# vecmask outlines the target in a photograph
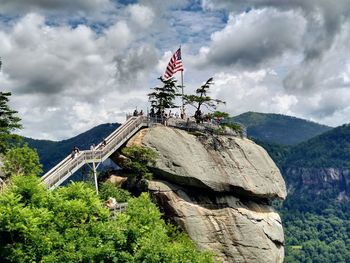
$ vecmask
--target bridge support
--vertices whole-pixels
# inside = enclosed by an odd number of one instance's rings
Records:
[[[95,162],[93,162],[92,165],[94,177],[94,178],[95,183],[96,191],[97,196],[99,192],[98,191],[98,187],[97,174]]]

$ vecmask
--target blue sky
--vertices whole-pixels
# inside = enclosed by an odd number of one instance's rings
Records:
[[[12,92],[11,106],[18,111],[24,124],[23,135],[35,138],[52,139],[65,139],[82,132],[98,124],[109,122],[123,122],[127,112],[132,112],[135,107],[146,109],[148,105],[146,94],[158,83],[157,78],[162,75],[173,52],[182,45],[186,92],[191,92],[209,78],[215,77],[211,95],[228,102],[222,109],[234,115],[249,111],[280,113],[299,117],[334,126],[349,122],[350,110],[350,60],[349,56],[350,24],[350,3],[345,0],[332,1],[322,0],[292,0],[288,1],[266,0],[181,0],[177,1],[161,0],[122,1],[100,0],[48,0],[44,2],[39,0],[0,0],[0,56],[4,62],[0,75],[0,89]]]

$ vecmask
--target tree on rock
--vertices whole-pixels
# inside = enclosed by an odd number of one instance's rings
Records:
[[[152,109],[151,110],[151,115],[154,113],[158,115],[161,115],[164,110],[168,108],[174,108],[179,107],[175,105],[175,98],[181,94],[178,94],[178,89],[180,86],[176,84],[177,81],[173,78],[166,80],[165,81],[162,77],[158,78],[162,83],[164,85],[161,87],[156,86],[158,87],[153,88],[154,91],[148,94]]]
[[[184,100],[185,104],[191,105],[196,108],[195,114],[195,118],[198,124],[203,118],[202,112],[201,109],[204,105],[207,109],[211,110],[215,110],[219,104],[223,104],[227,103],[223,101],[218,99],[214,99],[207,95],[209,91],[210,86],[214,83],[213,78],[209,78],[206,82],[206,83],[196,90],[196,94],[194,95],[184,95]]]

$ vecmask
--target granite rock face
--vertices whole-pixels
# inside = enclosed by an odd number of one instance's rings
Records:
[[[276,198],[285,199],[286,195],[286,189],[284,181],[277,167],[264,149],[250,140],[232,136],[219,136],[197,137],[179,129],[158,126],[148,130],[143,136],[142,144],[155,150],[159,155],[155,169],[166,178],[173,182],[189,186],[198,187],[219,192],[236,192],[240,195],[245,195],[258,198]]]
[[[219,262],[283,262],[284,254],[284,236],[280,217],[270,206],[247,200],[243,200],[228,194],[209,193],[202,193],[180,187],[164,181],[150,181],[149,188],[162,210],[167,217],[186,231],[199,248],[212,251],[216,254]]]
[[[217,256],[218,262],[283,262],[284,254],[284,236],[280,217],[269,204],[269,200],[276,199],[284,199],[286,195],[286,189],[284,181],[278,169],[264,149],[249,140],[233,136],[218,136],[208,135],[194,136],[183,130],[161,126],[157,126],[152,128],[143,130],[137,134],[129,141],[128,145],[136,144],[151,148],[159,154],[154,170],[155,180],[149,182],[149,190],[163,211],[164,215],[184,229],[199,248],[213,251]]]

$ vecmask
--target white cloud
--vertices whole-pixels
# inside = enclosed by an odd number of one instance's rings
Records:
[[[13,105],[21,114],[25,128],[23,134],[29,136],[41,138],[63,138],[81,131],[101,122],[116,121],[124,121],[124,110],[120,106],[132,98],[138,97],[143,94],[142,102],[147,100],[146,93],[149,87],[144,84],[148,82],[149,73],[157,62],[157,53],[153,47],[142,44],[137,45],[130,49],[130,44],[134,43],[138,36],[131,31],[126,21],[117,21],[99,35],[86,25],[80,25],[74,28],[65,25],[59,26],[47,26],[44,16],[32,13],[18,20],[9,32],[0,31],[3,40],[0,44],[1,56],[4,63],[0,80],[3,89],[13,91]],[[139,90],[137,95],[133,94],[134,90]],[[108,109],[103,105],[110,105]]]
[[[135,5],[130,5],[128,8],[128,10],[130,14],[131,20],[137,24],[139,26],[143,28],[147,28],[148,27],[153,23],[154,17],[155,16],[151,8],[147,7],[148,6],[143,6],[139,4],[133,4]]]
[[[0,13],[7,14],[5,13],[18,14],[23,14],[28,12],[47,11],[56,11],[56,12],[60,10],[68,12],[88,11],[92,12],[93,11],[100,10],[111,6],[110,0],[73,0],[75,1],[67,0],[44,0],[46,1],[38,0],[28,0],[24,1],[20,0],[10,0],[12,1],[4,0],[0,1],[1,8]]]
[[[337,88],[344,86],[349,86],[349,82],[347,77],[349,74],[349,67],[347,66],[350,61],[349,57],[345,54],[349,54],[350,48],[347,43],[350,41],[350,21],[343,24],[341,29],[335,38],[330,48],[323,52],[323,55],[317,58],[310,60],[305,60],[301,63],[290,69],[290,71],[284,82],[284,86],[289,92],[298,93],[306,93]]]
[[[274,112],[294,115],[290,108],[298,101],[294,96],[289,96],[283,93],[283,90],[280,85],[280,80],[274,71],[270,69],[263,70],[249,71],[237,71],[230,73],[219,73],[214,75],[214,83],[211,93],[212,97],[218,98],[226,101],[228,103],[222,109],[233,115],[239,114],[248,111]]]
[[[237,65],[243,67],[257,67],[264,63],[281,56],[286,52],[291,51],[299,51],[301,42],[305,29],[305,21],[298,13],[291,11],[285,12],[281,12],[274,9],[264,9],[262,10],[255,10],[248,13],[244,13],[237,15],[230,15],[229,19],[226,26],[223,30],[213,33],[209,47],[203,47],[200,54],[202,58],[200,65],[209,64],[214,64],[220,66],[230,66]]]

